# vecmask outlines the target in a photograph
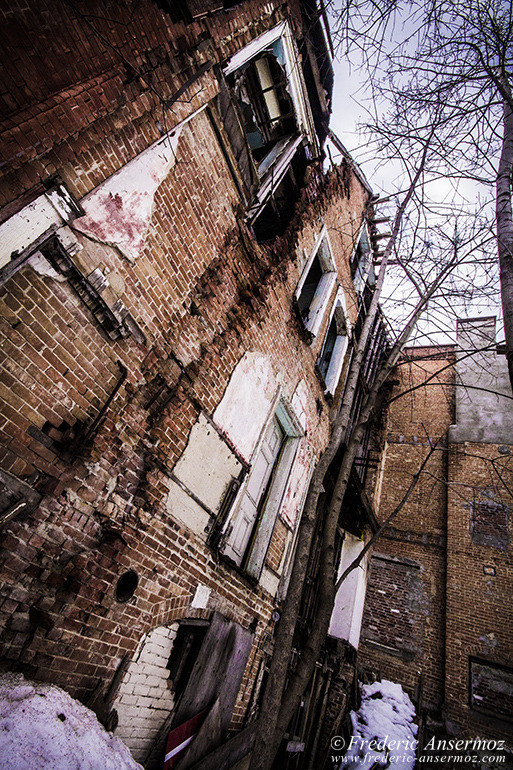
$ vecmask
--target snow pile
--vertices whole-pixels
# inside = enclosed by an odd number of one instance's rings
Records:
[[[417,743],[415,737],[419,729],[414,723],[415,711],[411,700],[399,684],[384,680],[370,685],[363,685],[361,708],[356,712],[351,712],[353,735],[349,742],[348,750],[340,766],[340,770],[347,768],[351,770],[367,770],[377,762],[384,767],[390,767],[394,770],[413,770]]]
[[[29,682],[20,674],[0,674],[0,770],[141,770],[141,766],[135,762],[126,746],[101,726],[94,713],[56,686]]]

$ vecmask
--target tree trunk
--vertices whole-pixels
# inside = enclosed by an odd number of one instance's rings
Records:
[[[331,438],[314,471],[300,523],[295,557],[288,591],[276,633],[275,644],[261,710],[260,728],[256,737],[249,770],[269,770],[284,733],[306,686],[327,633],[335,596],[334,585],[335,567],[333,563],[334,539],[340,505],[335,512],[334,501],[344,495],[353,461],[359,446],[359,437],[375,406],[367,400],[366,417],[359,422],[347,448],[330,506],[323,538],[323,567],[319,589],[319,607],[314,628],[297,668],[284,694],[283,690],[287,676],[294,632],[300,606],[314,529],[318,514],[318,503],[325,475],[341,444],[345,440],[353,399],[365,354],[367,341],[372,329],[386,272],[387,263],[397,238],[404,212],[413,195],[424,168],[431,136],[426,140],[419,165],[412,179],[408,190],[395,216],[391,234],[383,255],[374,293],[351,364],[343,400],[333,426]],[[414,312],[407,327],[396,343],[391,354],[395,364],[401,349],[414,327],[418,313]],[[389,372],[390,357],[380,380],[381,385]],[[376,396],[379,388],[378,384],[371,392]]]
[[[513,389],[513,233],[512,190],[511,186],[513,170],[513,112],[510,100],[503,98],[503,136],[502,149],[496,185],[496,218],[498,251],[500,271],[501,292],[508,366],[510,382]],[[511,91],[508,83],[508,92],[511,99]]]

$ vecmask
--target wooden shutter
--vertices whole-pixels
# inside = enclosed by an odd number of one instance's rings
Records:
[[[276,465],[286,436],[277,419],[273,418],[267,430],[259,452],[252,466],[248,481],[241,501],[238,508],[230,522],[230,531],[221,550],[239,566],[241,566],[266,492],[274,469]]]

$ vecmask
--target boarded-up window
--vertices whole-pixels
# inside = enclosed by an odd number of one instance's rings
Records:
[[[508,667],[470,658],[469,690],[470,706],[474,709],[501,718],[513,720],[513,669]]]
[[[508,508],[502,503],[494,498],[493,494],[485,491],[476,496],[471,506],[470,527],[470,532],[473,542],[477,544],[498,548],[502,550],[506,549],[509,543],[508,522]]]
[[[365,640],[399,652],[404,656],[411,657],[420,652],[423,632],[423,615],[421,609],[424,599],[418,566],[411,563],[380,555],[374,555],[371,560],[371,568],[367,591],[364,613],[362,635]]]

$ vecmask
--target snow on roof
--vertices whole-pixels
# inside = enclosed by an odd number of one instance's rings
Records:
[[[24,679],[23,674],[2,674],[0,678],[0,768],[7,770],[125,770],[142,770],[121,740],[105,730],[92,712],[61,689],[53,685],[30,682]]]
[[[360,710],[351,712],[353,735],[349,742],[348,750],[338,770],[367,770],[377,762],[384,767],[390,766],[396,770],[413,770],[415,764],[417,725],[413,722],[415,710],[411,701],[400,685],[387,680],[361,686],[362,700]]]

